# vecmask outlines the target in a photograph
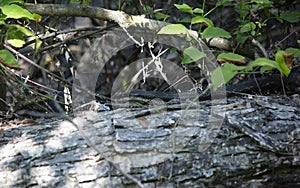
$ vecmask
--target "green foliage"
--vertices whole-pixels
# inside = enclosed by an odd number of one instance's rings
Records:
[[[285,12],[280,15],[279,18],[283,20],[287,21],[291,23],[296,23],[300,21],[300,11],[295,11],[291,12]]]
[[[6,15],[6,19],[11,18],[15,19],[26,18],[32,20],[36,19],[34,18],[36,17],[27,10],[18,5],[14,4],[8,4],[1,7],[2,13]]]
[[[290,70],[287,66],[286,63],[288,62],[285,62],[283,55],[285,52],[281,50],[279,50],[275,55],[275,60],[279,66],[277,69],[283,74],[286,76],[288,76],[290,72]]]
[[[183,61],[182,59],[182,64],[187,64],[198,61],[201,58],[205,56],[206,55],[202,52],[201,52],[196,48],[192,46],[190,47],[189,47],[185,49],[183,55],[184,53]]]
[[[166,21],[166,18],[167,20],[170,16],[166,14],[160,13],[162,12],[158,12],[154,14],[155,18],[158,20]]]
[[[245,59],[245,57],[237,54],[231,53],[222,53],[217,56],[217,60],[226,59],[228,61],[244,61]]]
[[[16,67],[18,67],[18,63],[17,61],[11,53],[7,50],[3,49],[4,50],[0,50],[0,56],[4,62],[8,64],[9,65]]]
[[[230,33],[225,30],[221,28],[215,27],[209,27],[207,28],[203,31],[202,36],[204,38],[231,38],[231,37]]]
[[[214,26],[213,22],[209,19],[202,16],[196,16],[197,17],[193,17],[191,20],[191,24],[204,24],[208,27],[214,27]]]
[[[258,58],[251,62],[246,66],[238,66],[233,64],[227,63],[226,63],[221,67],[216,68],[212,73],[211,79],[212,83],[213,89],[216,89],[222,85],[227,83],[238,74],[242,71],[244,73],[253,73],[250,71],[252,71],[254,67],[261,67],[260,72],[261,73],[274,69],[278,70],[280,73],[287,77],[289,74],[291,70],[287,67],[287,63],[284,59],[283,55],[286,54],[291,53],[295,55],[293,56],[299,56],[300,54],[300,49],[293,48],[289,48],[284,51],[279,49],[275,55],[275,61],[270,59],[264,58]],[[218,56],[218,59],[225,58],[229,60],[227,61],[234,60],[240,60],[244,57],[239,55],[231,53],[223,53]],[[223,79],[221,78],[224,77]]]
[[[174,6],[182,12],[185,12],[193,15],[198,14],[203,14],[204,11],[202,10],[204,9],[196,8],[195,9],[184,3],[182,5],[178,4],[174,4]]]
[[[199,24],[199,34],[200,34],[202,30],[202,26],[206,26],[207,27],[203,32],[202,37],[205,38],[213,38],[217,37],[224,38],[231,38],[231,37],[230,33],[221,28],[215,27],[214,24],[207,16],[212,10],[209,12],[205,14],[203,6],[202,8],[194,8],[184,3],[182,4],[174,4],[174,6],[182,12],[188,13],[191,14],[192,18],[188,17],[183,19],[179,22],[185,23],[189,23],[191,28],[192,24],[193,25]],[[216,5],[215,9],[217,7]]]
[[[212,73],[211,78],[211,80],[213,89],[215,90],[222,85],[229,82],[235,75],[239,73],[239,71],[246,69],[246,66],[237,66],[233,64],[227,63],[226,63],[221,67],[216,68]]]
[[[189,23],[191,29],[193,25],[198,25],[199,27],[198,33],[199,37],[206,38],[227,38],[225,39],[234,38],[239,43],[245,43],[246,40],[250,38],[256,38],[261,35],[261,29],[266,26],[269,19],[275,19],[281,22],[296,23],[300,21],[300,11],[285,11],[283,10],[278,13],[273,8],[275,2],[268,0],[250,0],[246,1],[236,0],[219,0],[214,7],[206,12],[204,9],[205,2],[204,0],[202,8],[194,8],[187,4],[174,4],[175,7],[182,12],[190,14],[180,21],[181,23]],[[239,73],[245,73],[252,74],[255,67],[260,67],[260,72],[261,74],[274,69],[278,71],[285,76],[289,75],[291,66],[291,62],[286,62],[284,55],[290,54],[294,54],[294,57],[300,57],[300,49],[294,48],[289,48],[284,51],[279,49],[276,53],[274,60],[266,58],[258,58],[251,61],[248,65],[242,66],[238,66],[231,63],[247,64],[245,57],[234,53],[220,53],[217,58],[219,61],[224,63],[222,67],[216,68],[212,73],[211,80],[213,89],[217,89],[219,86],[227,83]],[[226,7],[231,5],[239,15],[238,21],[239,25],[233,29],[234,32],[230,33],[223,29],[224,28],[215,27],[213,22],[207,16],[218,7]],[[190,47],[184,50],[182,64],[188,64],[197,61],[205,55],[197,49],[192,47]],[[180,24],[172,24],[164,27],[160,30],[159,34],[189,35],[189,33],[187,28]],[[257,18],[253,18],[258,12],[261,12],[265,14],[266,18],[258,21]]]
[[[290,54],[294,54],[294,57],[299,58],[300,56],[300,49],[298,48],[287,48],[285,51],[285,52]]]
[[[36,41],[36,51],[41,43],[41,42],[30,30],[18,23],[16,23],[16,20],[20,20],[24,23],[28,23],[31,21],[41,21],[41,16],[34,14],[30,13],[29,11],[22,7],[13,3],[20,3],[24,0],[2,0],[0,3],[0,8],[1,12],[0,16],[1,38],[0,44],[7,43],[17,48],[23,47],[25,40],[24,36],[30,37],[34,37]],[[5,50],[5,51],[1,50],[0,56],[5,62],[5,63],[9,64],[13,66],[17,66],[16,63],[17,62],[13,55],[9,51]]]
[[[169,34],[174,35],[187,34],[188,30],[184,25],[180,24],[170,24],[165,26],[157,33],[160,34]]]

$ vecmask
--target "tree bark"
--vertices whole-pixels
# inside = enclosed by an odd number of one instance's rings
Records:
[[[74,120],[80,131],[68,121],[54,120],[33,125],[2,125],[0,132],[0,161],[1,175],[0,184],[5,187],[138,187],[133,181],[132,177],[144,187],[296,187],[300,185],[300,99],[299,95],[285,97],[256,97],[247,99],[237,98],[228,99],[227,104],[218,105],[213,112],[213,116],[217,116],[225,112],[225,120],[220,128],[214,130],[214,139],[200,140],[212,130],[207,118],[211,112],[211,101],[200,102],[201,112],[196,114],[193,108],[186,110],[186,115],[191,121],[178,122],[177,128],[173,126],[181,113],[180,106],[176,104],[168,104],[168,111],[161,111],[156,114],[140,108],[133,109],[121,108],[103,112],[83,111],[77,114]],[[174,141],[169,133],[178,128]],[[196,135],[195,129],[191,128],[192,124],[196,126]],[[167,144],[174,142],[176,147]],[[196,116],[198,121],[192,122]],[[112,163],[104,159],[109,159]]]

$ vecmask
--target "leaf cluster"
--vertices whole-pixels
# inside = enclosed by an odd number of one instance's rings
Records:
[[[205,2],[204,0],[202,8],[194,8],[187,4],[186,3],[173,5],[180,11],[191,15],[179,21],[179,23],[167,25],[160,30],[158,34],[179,35],[188,35],[193,25],[199,25],[198,37],[204,39],[219,38],[232,39],[243,45],[247,39],[254,39],[261,35],[261,31],[263,27],[267,26],[267,21],[273,19],[281,23],[286,22],[292,24],[300,21],[300,11],[282,11],[279,13],[273,8],[274,2],[267,0],[252,0],[248,1],[232,0],[219,0],[211,10],[205,11]],[[245,57],[231,52],[219,54],[217,58],[219,62],[225,63],[222,66],[217,68],[212,72],[211,79],[213,89],[217,89],[221,85],[228,83],[233,78],[240,73],[253,74],[254,67],[260,67],[260,73],[262,74],[268,71],[275,69],[285,76],[288,76],[292,67],[292,59],[295,57],[300,57],[300,48],[289,48],[284,50],[278,48],[275,54],[275,59],[271,59],[266,57],[262,58],[258,58],[249,62],[248,65]],[[222,28],[215,26],[212,20],[207,17],[213,11],[220,7],[227,7],[229,6],[234,7],[234,10],[239,14],[239,18],[237,20],[239,24],[236,28],[233,28],[231,33]],[[205,54],[192,46],[183,51],[184,56],[182,62],[184,64],[195,62],[202,58]],[[258,12],[263,12],[267,17],[263,20],[255,20],[254,15]],[[187,22],[189,25],[189,29],[182,24]]]
[[[38,47],[42,42],[37,38],[35,34],[26,27],[32,21],[36,22],[41,20],[41,16],[31,13],[27,10],[16,3],[23,3],[23,0],[2,0],[0,3],[0,25],[1,31],[0,35],[1,39],[0,43],[2,47],[3,44],[8,44],[14,47],[19,48],[23,47],[25,44],[25,37],[29,38],[27,39],[33,38],[36,40],[35,49],[38,49]],[[13,69],[13,67],[17,69],[18,65],[17,61],[13,54],[6,49],[2,49],[0,52],[0,57],[2,60],[2,64],[9,66]]]

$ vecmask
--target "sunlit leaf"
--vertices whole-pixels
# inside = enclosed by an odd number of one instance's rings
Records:
[[[284,59],[284,54],[285,52],[281,50],[279,50],[275,55],[275,60],[278,64],[279,66],[278,70],[283,74],[286,76],[288,76],[291,70],[288,67]]]
[[[193,11],[193,13],[203,14],[202,13],[204,12],[203,9],[197,8],[196,7]]]
[[[184,3],[182,5],[178,4],[174,4],[174,6],[182,12],[187,12],[188,13],[193,14],[192,8],[193,10],[193,8],[188,5]]]
[[[203,31],[202,36],[204,38],[231,38],[231,37],[230,33],[225,30],[221,28],[215,27],[209,27],[207,28]]]
[[[32,15],[33,15],[35,21],[37,22],[41,21],[42,17],[41,15],[33,13]]]
[[[7,42],[13,46],[18,48],[22,47],[25,43],[23,36],[23,32],[22,32],[14,27],[15,28],[10,29],[7,33],[8,33],[7,40]]]
[[[171,35],[176,34],[174,35],[179,34],[187,34],[188,30],[184,25],[180,24],[170,24],[168,25],[167,25],[161,28],[161,30],[157,33],[160,34],[173,34]]]
[[[0,50],[0,58],[7,64],[15,67],[19,67],[18,63],[13,54],[12,54],[7,50],[3,49],[5,50]]]
[[[11,26],[15,27],[17,30],[21,32],[27,36],[34,36],[34,34],[28,29],[20,25],[15,24],[11,24]]]
[[[271,67],[275,69],[279,69],[279,68],[278,64],[274,61],[266,58],[257,58],[256,60],[252,61],[249,65],[250,69],[251,68],[259,66],[267,66]]]
[[[234,53],[228,52],[230,53],[222,53],[217,56],[217,58],[218,60],[226,58],[225,59],[233,60],[231,61],[236,61],[245,60],[245,57]]]
[[[280,51],[276,53],[275,57],[276,61],[271,60],[266,58],[259,58],[255,60],[249,64],[249,67],[253,67],[252,68],[257,66],[266,67],[264,66],[268,67],[267,70],[270,70],[271,68],[279,70],[283,75],[288,76],[290,72],[290,70],[287,66],[284,61],[283,55],[283,51]],[[264,69],[266,69],[265,67]]]
[[[192,46],[184,50],[184,56],[182,62],[182,64],[189,64],[189,63],[198,61],[200,58],[204,57],[205,54],[204,53],[200,51],[196,48]]]
[[[27,10],[20,6],[15,4],[9,4],[11,5],[6,5],[1,8],[4,15],[5,14],[7,17],[8,18],[18,19],[23,18],[27,18],[31,20],[33,20],[35,19],[33,15]]]
[[[213,22],[209,19],[202,16],[197,16],[193,18],[192,17],[191,24],[197,24],[199,23],[207,25],[208,27],[212,27],[214,26]]]
[[[21,39],[8,39],[7,42],[13,46],[19,48],[23,47],[23,46],[25,43],[25,41]]]
[[[212,86],[215,91],[218,87],[219,87],[225,84],[226,83],[225,80],[224,75],[222,69],[222,67],[219,67],[214,70],[213,71],[211,77]],[[226,75],[229,76],[229,80],[235,76],[235,74],[230,73]]]
[[[231,53],[222,53],[218,55],[217,59],[222,63],[227,62],[237,64],[246,64],[246,62],[245,57],[244,57],[240,55],[236,54],[229,52]]]
[[[222,85],[227,83],[240,71],[246,69],[246,66],[237,66],[232,64],[226,63],[221,67],[219,67],[215,69],[212,73],[211,78],[213,89],[215,90]]]

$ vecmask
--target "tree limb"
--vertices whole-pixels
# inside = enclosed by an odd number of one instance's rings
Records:
[[[145,18],[143,15],[130,15],[125,13],[121,11],[111,10],[98,7],[94,7],[88,6],[84,8],[77,4],[69,4],[68,6],[59,4],[39,4],[25,3],[23,6],[31,12],[46,16],[72,16],[85,17],[96,18],[96,19],[112,21],[125,28],[132,26],[138,26],[145,27],[151,29],[156,29],[162,27],[166,23]]]

